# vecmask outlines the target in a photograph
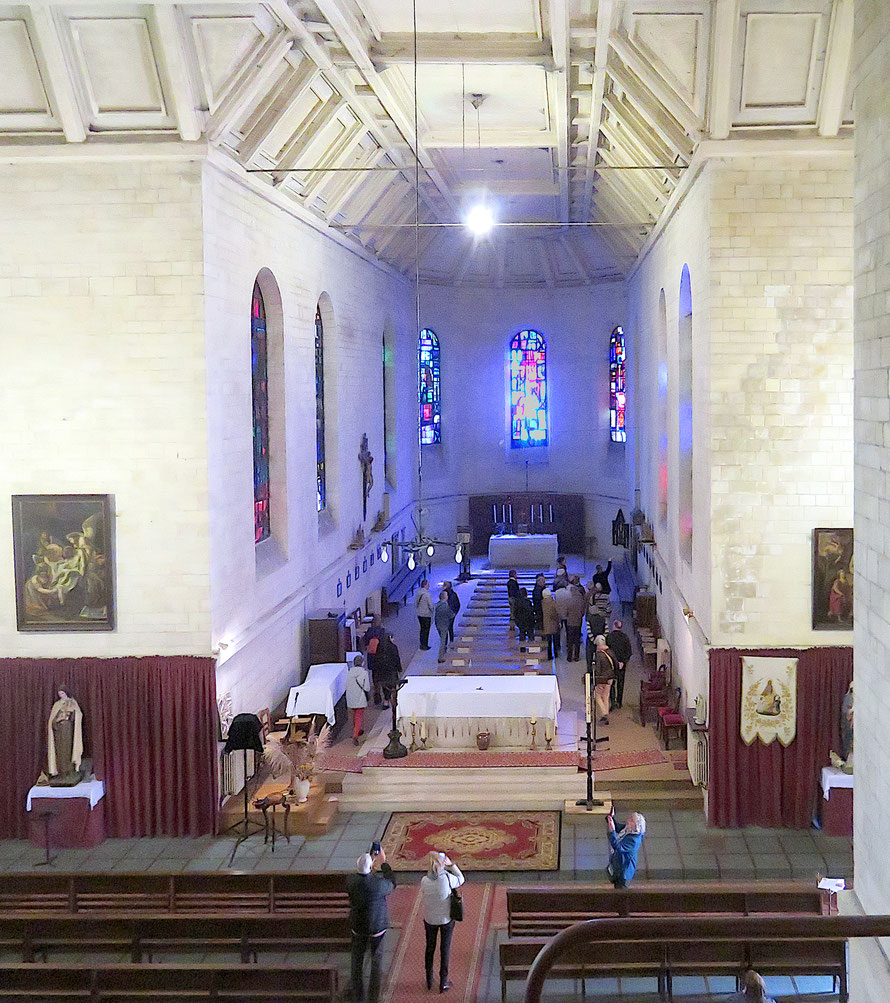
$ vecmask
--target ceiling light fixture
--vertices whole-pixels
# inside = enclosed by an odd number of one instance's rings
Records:
[[[495,220],[491,211],[487,206],[481,204],[477,204],[470,209],[465,219],[465,224],[475,236],[480,237],[488,235],[491,231],[495,224]]]

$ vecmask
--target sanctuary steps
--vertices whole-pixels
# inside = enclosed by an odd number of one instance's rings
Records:
[[[342,811],[430,811],[448,809],[459,811],[506,810],[561,810],[566,799],[584,797],[585,776],[572,766],[527,768],[491,768],[479,767],[460,769],[438,768],[366,768],[359,774],[348,774],[343,777],[339,806]],[[595,796],[609,804],[612,798],[608,792],[597,791]]]

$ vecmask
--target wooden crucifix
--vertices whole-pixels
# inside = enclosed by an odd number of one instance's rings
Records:
[[[363,514],[363,520],[367,518],[367,504],[369,495],[374,483],[372,469],[373,457],[370,453],[367,432],[362,437],[360,450],[358,457],[361,466],[362,472]]]

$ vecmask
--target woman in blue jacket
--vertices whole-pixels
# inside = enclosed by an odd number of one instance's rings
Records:
[[[615,888],[624,888],[633,877],[636,870],[638,853],[646,830],[646,824],[644,816],[637,812],[631,814],[623,826],[615,827],[614,810],[607,816],[608,830],[608,837],[611,849],[607,872],[610,880]]]

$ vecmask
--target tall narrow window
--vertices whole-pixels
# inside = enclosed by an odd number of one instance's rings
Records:
[[[316,311],[315,326],[315,370],[316,392],[316,432],[317,454],[317,512],[323,511],[326,506],[326,472],[325,449],[325,411],[324,388],[324,333],[320,306]]]
[[[626,442],[626,362],[625,339],[623,328],[619,326],[612,332],[610,344],[610,433],[612,441],[622,443]]]
[[[419,416],[421,445],[441,443],[440,371],[440,351],[438,338],[432,330],[424,329],[420,332],[418,343]]]
[[[510,383],[511,447],[547,446],[549,441],[548,411],[548,393],[546,367],[546,342],[541,334],[532,330],[524,330],[513,337],[510,348]]]
[[[251,358],[253,426],[254,494],[255,544],[269,538],[271,531],[270,484],[268,365],[268,349],[265,306],[259,284],[255,282],[252,295],[251,314]]]
[[[693,530],[693,372],[694,361],[692,329],[693,313],[689,267],[684,265],[682,270],[679,297],[678,342],[678,490],[679,538],[680,552],[687,563],[692,564]]]

